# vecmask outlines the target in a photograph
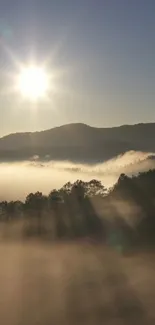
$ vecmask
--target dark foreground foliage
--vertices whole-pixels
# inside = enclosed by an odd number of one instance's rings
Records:
[[[155,244],[155,170],[151,170],[132,177],[121,174],[116,184],[108,193],[100,181],[94,180],[87,182],[79,180],[72,184],[69,182],[63,186],[60,190],[52,190],[48,196],[43,195],[41,192],[31,193],[26,197],[25,202],[15,201],[8,202],[4,201],[0,203],[0,217],[1,225],[11,225],[16,222],[23,222],[22,234],[28,236],[39,236],[46,237],[52,240],[84,239],[101,240],[122,250],[123,247],[130,248],[134,245],[151,244]]]

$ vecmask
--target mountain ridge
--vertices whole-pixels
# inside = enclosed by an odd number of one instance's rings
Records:
[[[50,131],[54,129],[60,129],[64,127],[71,126],[83,126],[94,129],[100,130],[102,129],[107,130],[123,128],[127,127],[134,127],[146,125],[149,126],[155,126],[155,122],[150,122],[146,123],[142,122],[133,124],[122,124],[118,126],[100,127],[94,126],[84,123],[76,122],[72,122],[74,123],[61,124],[63,125],[56,126],[49,129],[42,130],[38,131],[33,131],[15,132],[9,133],[4,135],[0,137],[0,141],[3,138],[5,138],[12,135],[19,134],[17,135],[26,134],[43,133],[43,132]]]
[[[83,123],[71,123],[46,130],[33,132],[18,132],[7,135],[0,138],[0,160],[13,159],[28,159],[34,155],[38,155],[43,160],[45,156],[49,156],[51,160],[69,160],[85,162],[100,162],[111,158],[117,155],[131,150],[142,151],[155,152],[155,123],[142,123],[131,125],[123,125],[114,127],[104,128],[93,127]]]

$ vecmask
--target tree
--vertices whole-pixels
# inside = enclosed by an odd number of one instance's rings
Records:
[[[1,220],[3,221],[7,221],[8,220],[7,209],[7,201],[3,201],[1,202],[0,203],[0,212]]]
[[[51,214],[52,215],[50,216],[54,218],[54,222],[55,234],[58,238],[61,238],[65,236],[65,228],[63,220],[63,212],[61,208],[61,206],[63,203],[62,197],[59,191],[58,191],[54,189],[54,190],[51,191],[48,197],[49,209]]]
[[[106,188],[102,185],[101,181],[95,180],[97,179],[92,179],[91,181],[87,182],[84,183],[85,193],[88,197],[98,196],[102,196],[102,197],[104,196],[106,192]]]
[[[87,182],[85,182],[81,180],[77,180],[77,181],[73,183],[69,182],[64,185],[61,189],[61,191],[68,193],[66,194],[71,194],[73,188],[77,187],[78,188],[79,188],[81,192],[83,188],[84,196],[88,196],[88,197],[92,196],[96,196],[96,195],[100,196],[104,196],[106,192],[106,188],[102,185],[101,181],[95,180],[97,179],[92,179],[91,181]]]
[[[25,208],[29,215],[33,218],[37,218],[37,222],[36,226],[37,234],[40,235],[43,231],[42,218],[43,212],[47,205],[47,197],[40,192],[39,191],[35,193],[31,193],[26,197],[25,204]]]

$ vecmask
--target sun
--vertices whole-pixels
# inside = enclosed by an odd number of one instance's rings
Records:
[[[45,97],[47,94],[49,87],[49,79],[48,75],[44,69],[40,67],[36,66],[27,66],[29,67],[24,67],[21,71],[18,77],[18,83],[17,81],[18,86],[18,90],[19,90],[22,96],[32,101],[35,101]]]

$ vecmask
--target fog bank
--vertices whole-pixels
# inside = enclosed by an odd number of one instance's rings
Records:
[[[128,175],[136,174],[136,173],[150,169],[155,168],[155,161],[153,153],[147,153],[130,151],[122,155],[120,155],[108,161],[96,165],[76,164],[68,161],[60,162],[61,161],[40,162],[38,157],[34,157],[34,160],[21,162],[3,163],[0,164],[0,200],[14,200],[18,199],[23,200],[28,193],[38,191],[48,194],[53,188],[59,188],[69,181],[73,182],[78,179],[88,181],[94,178],[101,180],[104,185],[108,188],[114,185],[121,173],[125,173]]]

